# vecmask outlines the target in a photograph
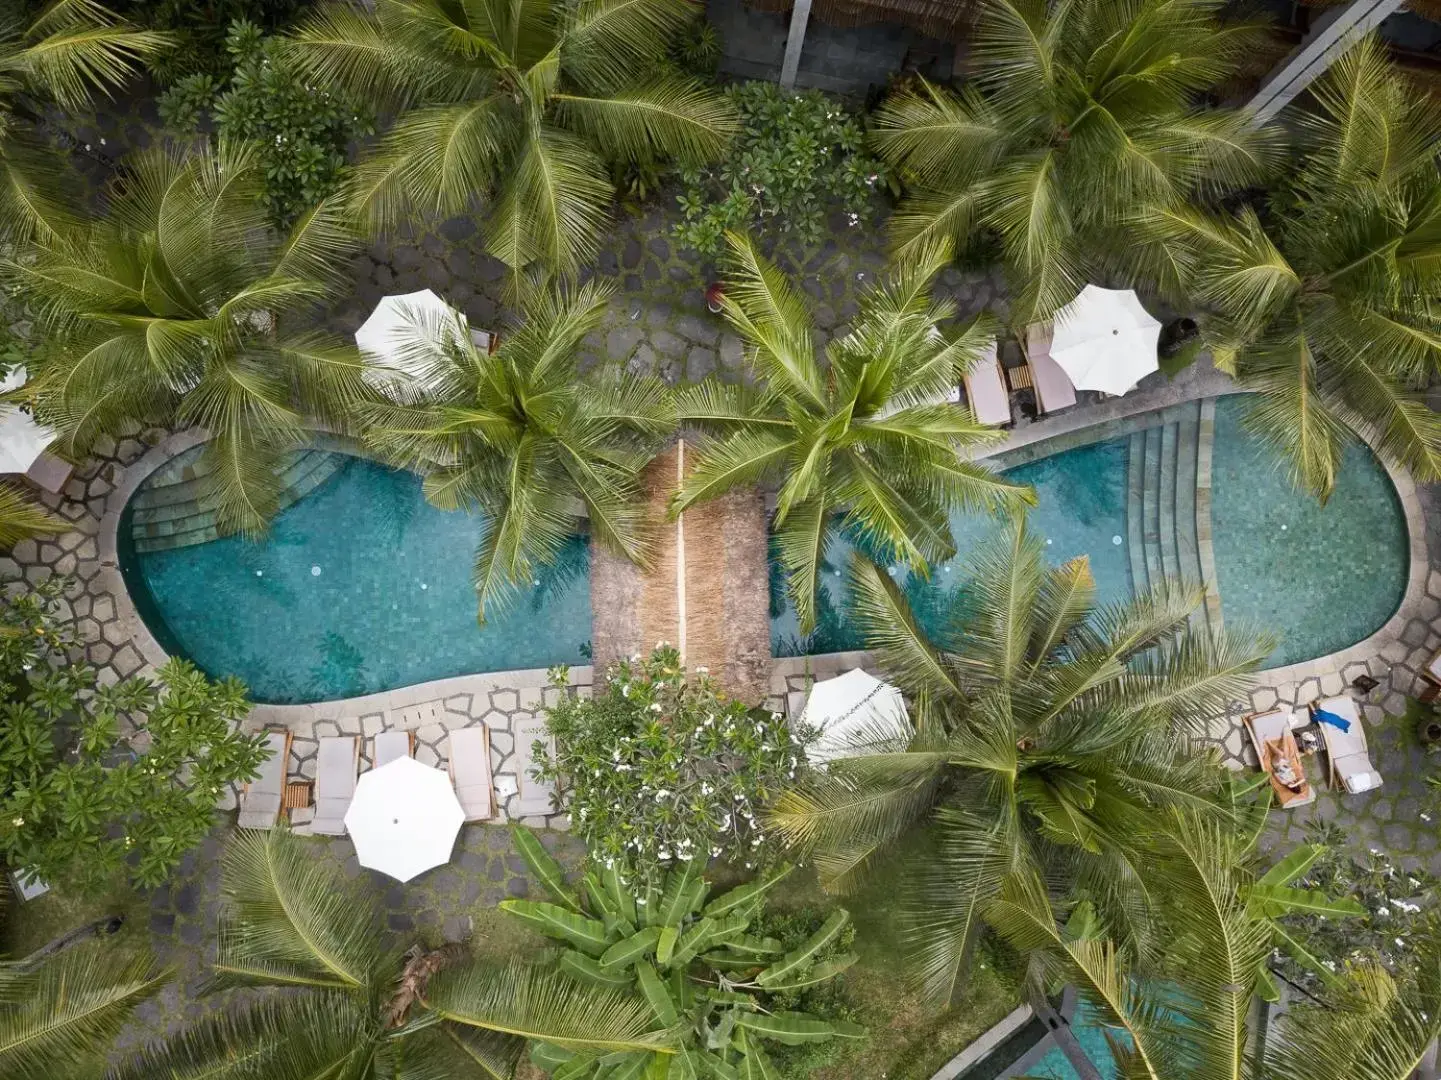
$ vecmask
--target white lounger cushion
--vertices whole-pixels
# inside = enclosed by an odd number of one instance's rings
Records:
[[[1364,727],[1354,700],[1348,696],[1337,696],[1320,701],[1318,708],[1350,721],[1350,729],[1344,733],[1329,723],[1319,722],[1333,775],[1342,782],[1349,793],[1357,794],[1382,786],[1382,778],[1370,761]]]
[[[315,815],[311,824],[312,832],[328,835],[344,835],[344,818],[353,798],[357,779],[358,755],[357,736],[320,737],[315,785]]]
[[[1033,389],[1041,412],[1047,413],[1075,405],[1077,400],[1074,386],[1065,372],[1050,355],[1052,333],[1050,325],[1033,324],[1026,331],[1026,353],[1032,372]]]
[[[518,816],[547,815],[554,812],[553,784],[536,780],[531,770],[539,764],[533,752],[535,741],[540,741],[547,746],[547,756],[554,757],[554,742],[549,733],[545,718],[541,716],[515,721],[516,765],[518,792],[514,813]]]
[[[397,730],[379,732],[374,738],[374,754],[373,767],[378,768],[395,760],[410,756],[411,750],[410,732]]]
[[[996,425],[1010,423],[1012,419],[1008,393],[997,358],[996,344],[994,338],[975,365],[964,377],[965,390],[969,406],[980,423]]]
[[[468,821],[488,820],[495,816],[495,809],[488,733],[488,729],[483,725],[454,730],[449,733],[450,770],[457,797]]]
[[[268,829],[275,825],[281,809],[288,754],[286,733],[282,731],[271,731],[266,733],[265,744],[271,755],[261,766],[260,774],[240,797],[237,823],[240,828]]]

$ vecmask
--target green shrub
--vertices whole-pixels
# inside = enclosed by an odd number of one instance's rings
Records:
[[[43,880],[68,883],[83,890],[104,886],[124,871],[138,887],[157,887],[213,827],[216,799],[224,786],[252,779],[267,756],[260,737],[241,734],[237,725],[251,710],[242,685],[234,679],[212,682],[185,661],[171,659],[153,680],[135,676],[110,686],[97,686],[94,669],[63,661],[75,648],[74,637],[58,616],[66,579],[57,576],[17,595],[0,598],[0,697],[4,702],[0,733],[0,862],[32,871]]]
[[[531,1060],[545,1071],[574,1080],[617,1075],[802,1077],[829,1057],[814,1049],[864,1038],[866,1031],[838,1014],[840,999],[820,992],[856,961],[848,913],[841,908],[822,914],[814,928],[782,938],[763,933],[778,921],[763,918],[767,892],[790,872],[787,867],[708,901],[701,860],[684,863],[643,887],[617,867],[585,874],[579,895],[566,885],[560,868],[529,832],[519,829],[516,844],[553,901],[507,900],[499,906],[536,930],[565,944],[558,966],[574,979],[645,996],[661,1024],[676,1031],[678,1067],[668,1066],[669,1055],[629,1055],[589,1061],[551,1043],[533,1042]],[[796,1005],[810,999],[829,1011],[801,1012]]]
[[[223,73],[200,72],[180,78],[159,100],[160,116],[172,130],[193,132],[212,119],[218,137],[256,142],[260,148],[264,183],[263,198],[273,220],[281,229],[336,190],[344,170],[347,145],[372,130],[370,118],[358,105],[335,92],[307,83],[290,62],[279,38],[266,37],[255,23],[238,19],[231,27],[225,43],[232,67]]]
[[[800,755],[783,718],[727,697],[702,668],[688,680],[676,649],[662,646],[644,660],[637,658],[611,665],[595,699],[566,696],[548,711],[548,726],[557,746],[555,756],[540,772],[568,794],[572,829],[584,839],[592,857],[608,865],[633,865],[645,879],[663,872],[669,864],[692,857],[719,858],[748,867],[765,864],[772,855],[772,843],[761,827],[759,807],[793,775]],[[566,668],[552,671],[552,685],[567,685]]]
[[[172,34],[177,46],[160,54],[149,66],[160,82],[168,85],[187,75],[199,73],[226,75],[233,64],[227,49],[227,37],[233,22],[241,20],[252,23],[268,34],[288,26],[310,0],[112,0],[106,5],[134,23]]]
[[[679,241],[711,257],[721,253],[726,230],[739,230],[778,240],[814,245],[824,236],[827,214],[834,209],[843,212],[854,228],[869,220],[877,205],[877,193],[887,185],[882,164],[864,151],[864,130],[859,119],[821,92],[790,93],[769,81],[743,83],[726,90],[741,115],[742,131],[725,155],[714,165],[680,172],[687,190],[679,197],[683,219],[674,232]]]

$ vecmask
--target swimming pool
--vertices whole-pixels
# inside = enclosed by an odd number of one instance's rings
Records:
[[[1131,420],[1122,434],[1047,454],[1044,446],[1028,449],[1025,455],[1044,454],[1024,463],[1002,462],[1006,477],[1036,487],[1039,505],[1029,513],[1032,529],[1046,539],[1048,556],[1056,565],[1082,554],[1089,559],[1100,603],[1121,600],[1163,578],[1202,581],[1203,547],[1209,524],[1219,605],[1213,613],[1198,612],[1197,620],[1269,629],[1281,637],[1265,666],[1285,666],[1347,648],[1380,628],[1400,604],[1410,570],[1406,522],[1394,487],[1373,452],[1358,442],[1345,449],[1334,495],[1325,505],[1292,487],[1277,456],[1244,428],[1245,395],[1230,395],[1209,404],[1194,402]],[[815,633],[802,638],[774,559],[772,566],[772,638],[775,655],[810,655],[864,647],[856,628],[846,620],[843,574],[858,538],[836,535],[828,548]],[[929,580],[896,572],[921,624],[934,632],[944,624],[964,575],[965,557],[999,522],[983,515],[957,514],[951,519],[958,557],[934,569]],[[1199,467],[1209,432],[1211,466],[1208,487]]]
[[[162,481],[170,482],[179,506],[190,478],[179,468],[147,478],[133,498],[120,525],[122,573],[148,627],[166,651],[187,657],[211,675],[237,675],[260,703],[296,704],[350,697],[464,674],[585,663],[591,631],[588,541],[575,535],[556,566],[543,572],[511,609],[478,626],[470,572],[481,523],[475,516],[438,510],[424,501],[419,477],[352,456],[315,451],[306,464],[307,476],[322,472],[325,478],[277,516],[263,542],[233,536],[160,549],[135,520],[137,506],[157,516],[170,507],[155,497]],[[193,504],[164,521],[195,517]]]

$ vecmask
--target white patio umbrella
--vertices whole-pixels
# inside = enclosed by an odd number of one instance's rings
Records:
[[[465,316],[446,302],[432,290],[424,289],[416,292],[383,297],[372,314],[356,332],[355,339],[360,350],[372,363],[365,373],[366,380],[381,389],[414,383],[424,375],[424,369],[413,360],[408,360],[401,353],[401,345],[414,331],[414,327],[430,319],[439,319],[442,325],[455,327],[458,335],[468,333],[469,329]]]
[[[31,414],[13,403],[0,403],[0,474],[26,474],[57,435],[53,429],[36,422]],[[26,369],[22,366],[16,368],[0,382],[0,391],[8,392],[24,386],[27,379]]]
[[[820,732],[818,738],[806,748],[807,758],[814,764],[822,764],[841,757],[854,756],[866,752],[853,745],[858,741],[873,742],[886,737],[908,740],[913,731],[901,692],[896,688],[857,668],[836,677],[814,682],[800,720]]]
[[[1158,369],[1158,341],[1161,323],[1148,313],[1132,290],[1112,290],[1088,284],[1077,297],[1056,315],[1050,355],[1060,365],[1077,389],[1121,395],[1132,389],[1140,379]]]
[[[450,860],[454,842],[465,817],[447,774],[404,756],[361,776],[344,821],[361,866],[374,869],[403,882]]]

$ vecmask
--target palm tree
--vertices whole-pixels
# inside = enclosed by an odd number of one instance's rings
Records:
[[[1347,424],[1377,431],[1382,451],[1426,480],[1441,478],[1441,419],[1423,401],[1421,391],[1441,368],[1441,319],[1432,300],[1441,288],[1441,174],[1436,157],[1441,141],[1441,107],[1396,72],[1378,43],[1371,39],[1355,46],[1313,86],[1314,108],[1296,118],[1304,149],[1265,204],[1225,214],[1155,209],[1144,216],[1152,263],[1173,270],[1208,311],[1203,330],[1221,366],[1261,393],[1251,418],[1256,432],[1288,459],[1294,480],[1325,498],[1333,487],[1342,449],[1351,438]]]
[[[617,554],[645,564],[650,546],[639,501],[639,475],[675,422],[665,386],[657,380],[613,371],[598,379],[581,380],[575,359],[584,337],[602,324],[609,288],[592,281],[571,294],[552,289],[533,296],[526,305],[524,323],[492,353],[475,345],[457,313],[451,319],[416,316],[397,344],[396,365],[420,375],[401,401],[366,404],[357,410],[369,446],[385,460],[425,475],[425,496],[442,510],[479,509],[487,516],[473,572],[482,619],[489,603],[510,599],[516,584],[532,582],[538,566],[554,564],[584,507],[593,537]]]
[[[0,962],[0,1075],[10,1080],[49,1080],[60,1075],[76,1080],[101,1074],[105,1053],[138,1004],[159,990],[168,973],[156,969],[150,956],[109,943],[79,945],[39,962]],[[9,888],[0,889],[0,915],[8,902]]]
[[[1016,325],[1051,316],[1087,283],[1109,274],[1134,278],[1126,227],[1139,205],[1171,206],[1246,184],[1267,172],[1271,157],[1269,136],[1249,131],[1237,114],[1198,108],[1196,97],[1224,78],[1247,47],[1252,27],[1217,22],[1221,0],[1071,0],[983,0],[971,50],[972,82],[958,93],[918,80],[890,95],[875,117],[874,147],[905,179],[909,192],[892,219],[892,241],[901,259],[943,237],[963,246],[982,234],[999,236],[1009,277]],[[1140,283],[1174,290],[1175,282],[1162,279]]]
[[[22,540],[66,531],[71,527],[69,523],[51,514],[35,502],[18,484],[0,483],[0,549],[8,550]]]
[[[996,442],[1002,435],[977,423],[970,411],[944,401],[992,335],[992,321],[982,316],[948,334],[939,325],[956,314],[954,304],[931,299],[930,282],[949,259],[944,245],[929,246],[864,295],[850,332],[826,345],[823,365],[814,343],[812,320],[802,297],[774,265],[759,255],[748,238],[730,234],[723,303],[726,318],[748,344],[749,363],[761,386],[727,385],[714,379],[677,391],[679,421],[713,433],[671,504],[674,513],[742,486],[779,480],[774,522],[776,542],[803,633],[815,626],[817,584],[826,549],[838,521],[863,532],[880,556],[922,574],[955,553],[947,514],[959,507],[986,509],[1032,502],[1033,494],[958,456],[966,450]]]
[[[1299,1074],[1329,1080],[1410,1080],[1441,1029],[1441,939],[1429,938],[1415,955],[1406,979],[1400,985],[1379,965],[1362,961],[1332,979],[1322,1008],[1295,1002],[1280,1020],[1280,1030],[1256,1039],[1247,1026],[1271,949],[1271,922],[1247,895],[1257,887],[1233,832],[1182,813],[1152,823],[1148,869],[1157,893],[1165,898],[1160,915],[1166,947],[1140,955],[1108,939],[1086,908],[1074,908],[1060,924],[1044,886],[1035,875],[1017,876],[987,908],[987,918],[1011,943],[1032,957],[1032,971],[1044,981],[1061,977],[1075,986],[1106,1028],[1118,1075],[1139,1080],[1291,1080]]]
[[[53,150],[40,129],[45,101],[51,101],[66,109],[80,109],[94,90],[108,91],[122,84],[139,62],[162,51],[169,43],[165,35],[132,28],[94,0],[55,0],[27,27],[24,3],[8,3],[0,14],[0,237],[22,241],[35,236],[49,237],[74,224],[75,216],[64,199],[56,197],[67,165]]]
[[[603,988],[583,986],[553,972],[522,966],[497,967],[474,960],[464,945],[450,943],[437,950],[404,949],[384,929],[379,911],[335,870],[316,862],[308,845],[284,830],[239,832],[230,840],[223,867],[228,911],[220,926],[214,988],[245,987],[287,988],[288,993],[263,995],[247,1009],[232,1009],[126,1061],[110,1074],[110,1080],[135,1080],[187,1076],[305,1080],[317,1077],[376,1080],[398,1077],[508,1078],[526,1039],[540,1039],[576,1052],[668,1051],[671,1041],[644,1000]]]
[[[608,164],[648,164],[665,157],[696,164],[716,155],[738,124],[725,98],[678,74],[666,60],[667,46],[698,11],[688,0],[587,0],[564,6],[537,0],[501,3],[496,0],[378,0],[370,12],[346,2],[333,2],[303,22],[295,37],[301,62],[314,75],[400,116],[354,177],[354,206],[375,227],[389,226],[409,215],[460,214],[479,196],[489,203],[488,245],[491,252],[516,271],[537,263],[550,272],[572,276],[597,248],[613,193]]]
[[[967,956],[986,904],[1016,875],[1044,872],[1059,889],[1088,897],[1107,920],[1139,939],[1155,898],[1135,840],[1158,807],[1177,806],[1221,814],[1221,767],[1186,750],[1178,732],[1195,732],[1248,685],[1248,675],[1270,651],[1271,642],[1189,632],[1188,616],[1203,599],[1200,588],[1166,583],[1125,603],[1095,609],[1093,580],[1084,558],[1051,569],[1044,563],[1044,546],[1020,518],[967,557],[972,577],[953,594],[950,621],[932,640],[922,631],[897,585],[876,565],[857,556],[848,578],[852,611],[881,667],[916,704],[915,727],[868,731],[856,740],[857,755],[808,774],[772,806],[771,823],[793,845],[813,857],[826,887],[847,890],[915,829],[935,850],[897,868],[897,886],[919,979],[936,1002],[950,1001],[967,968]]]
[[[106,221],[2,264],[4,271],[36,310],[58,347],[47,350],[27,387],[41,416],[59,430],[58,445],[66,455],[83,454],[97,436],[115,434],[132,421],[203,426],[212,434],[203,451],[210,467],[205,495],[223,529],[261,530],[275,510],[280,484],[277,474],[287,452],[309,440],[312,423],[342,426],[352,403],[364,396],[363,363],[352,345],[284,326],[287,316],[301,317],[329,294],[346,237],[334,207],[322,202],[279,238],[267,231],[255,155],[250,150],[226,146],[185,152],[153,151],[138,155],[114,186]]]

